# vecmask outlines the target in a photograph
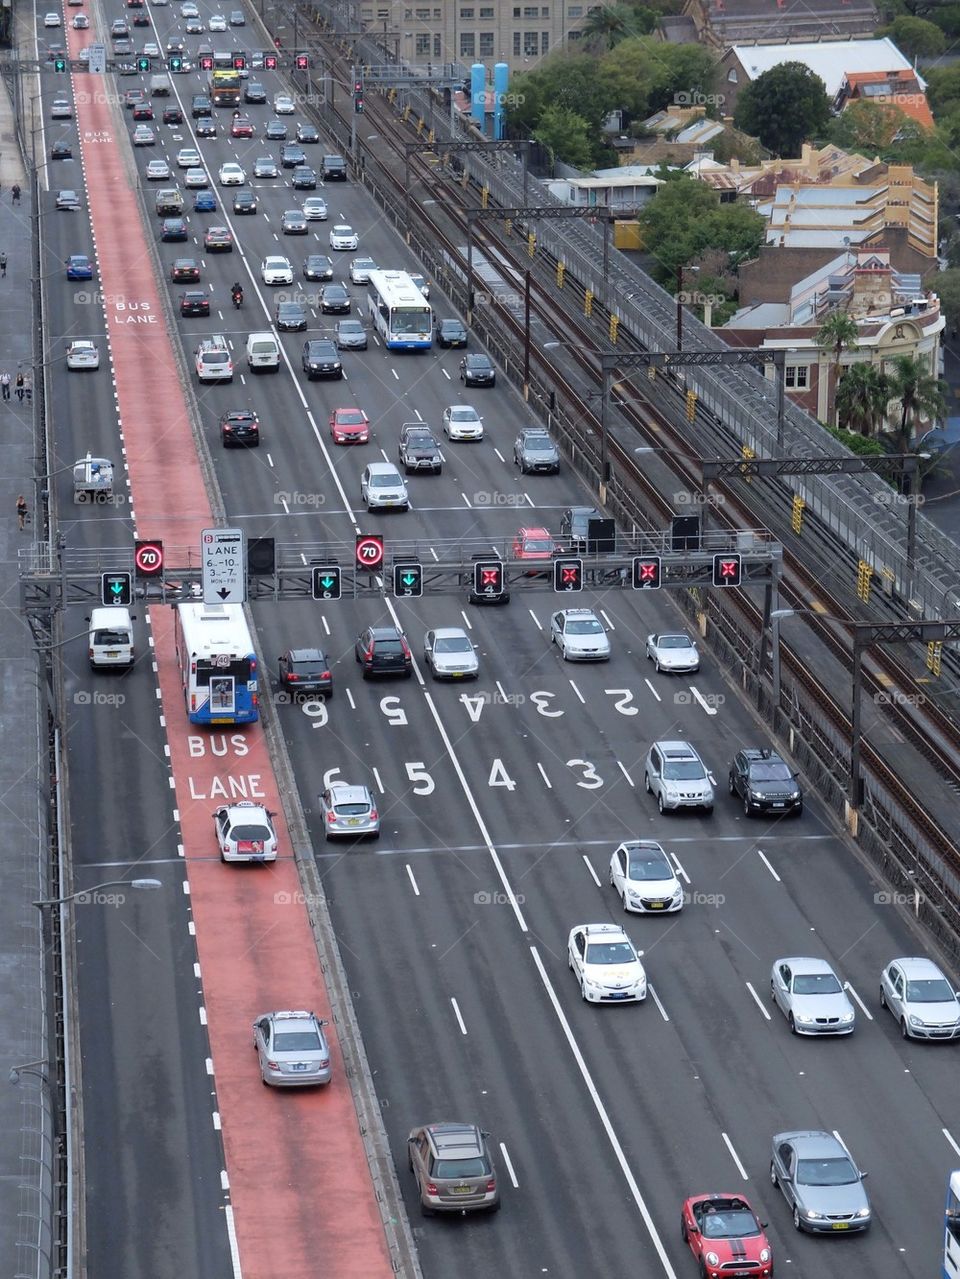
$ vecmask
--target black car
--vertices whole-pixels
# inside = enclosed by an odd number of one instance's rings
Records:
[[[459,319],[453,318],[437,319],[435,329],[435,335],[438,346],[443,347],[466,347],[468,339],[468,335],[466,327]]]
[[[201,290],[190,290],[180,296],[180,315],[184,317],[208,317],[210,313],[210,302],[209,295]]]
[[[181,217],[170,217],[164,219],[161,224],[161,241],[172,242],[187,241],[188,237],[187,222]]]
[[[216,137],[217,133],[217,127],[216,123],[212,117],[205,117],[198,120],[195,126],[195,133],[198,138]]]
[[[50,156],[51,160],[71,160],[73,157],[72,147],[67,143],[62,141],[58,141],[51,146]]]
[[[465,386],[495,386],[496,372],[488,356],[483,353],[473,353],[463,357],[459,365],[460,377]]]
[[[165,47],[167,55],[178,54],[183,54],[185,51],[185,43],[181,40],[174,38],[167,42]]]
[[[288,168],[292,169],[306,164],[306,156],[299,144],[293,143],[286,143],[282,149],[281,156],[281,164],[283,168]]]
[[[366,350],[368,346],[368,336],[361,321],[357,319],[345,319],[338,322],[336,333],[336,342],[338,349]]]
[[[210,117],[212,114],[212,104],[209,97],[202,94],[192,96],[191,109],[191,115],[193,119],[198,119],[204,117]]]
[[[162,115],[162,123],[168,125],[178,125],[183,123],[183,113],[179,107],[168,106],[164,108]]]
[[[332,674],[327,656],[320,648],[290,649],[278,658],[279,681],[282,689],[288,690],[293,697],[315,695],[333,696]]]
[[[258,205],[257,197],[252,190],[240,190],[235,195],[233,201],[233,213],[240,215],[249,215],[256,214]]]
[[[220,434],[223,447],[258,447],[260,442],[260,431],[258,418],[253,412],[246,410],[235,410],[224,413],[220,419]]]
[[[333,273],[333,262],[328,256],[319,254],[311,254],[304,261],[303,271],[306,279],[314,281],[332,279]]]
[[[320,306],[321,312],[326,313],[344,314],[349,312],[351,308],[351,300],[349,292],[344,285],[337,283],[325,284],[320,293]]]
[[[329,339],[313,339],[304,343],[302,355],[302,368],[310,380],[320,377],[343,378],[343,369],[335,343]]]
[[[526,428],[519,433],[514,445],[514,461],[523,474],[532,473],[560,473],[560,454],[557,445],[546,431],[541,428]]]
[[[285,210],[281,216],[281,233],[287,235],[308,235],[308,229],[307,222],[301,210]]]
[[[355,647],[355,659],[362,667],[364,680],[373,675],[401,674],[408,678],[412,675],[412,655],[405,636],[398,628],[391,626],[376,626],[367,628],[358,636]]]
[[[265,88],[261,83],[257,82],[248,81],[244,88],[244,102],[251,104],[261,104],[267,102],[267,96]]]
[[[319,142],[319,133],[317,129],[314,125],[306,123],[301,123],[297,125],[296,134],[296,139],[298,143],[309,144],[315,144]]]
[[[307,327],[307,315],[302,303],[288,301],[277,303],[275,317],[275,322],[279,331],[304,331]]]
[[[561,540],[568,543],[572,549],[584,549],[587,545],[589,521],[594,520],[601,520],[605,518],[602,512],[595,508],[581,507],[572,507],[566,509],[561,517],[560,526],[560,536]]]
[[[317,189],[317,176],[316,172],[312,167],[305,165],[298,165],[294,170],[292,177],[292,189],[309,190]]]
[[[200,282],[200,267],[198,262],[191,258],[176,258],[171,269],[171,278],[173,282],[186,283]]]
[[[743,748],[737,752],[730,766],[728,784],[731,796],[742,798],[746,816],[756,813],[768,814],[787,812],[799,814],[802,810],[803,798],[796,776],[779,754],[769,749]]]
[[[347,167],[345,159],[339,155],[332,154],[322,156],[322,172],[325,181],[347,181]]]
[[[398,454],[400,463],[407,474],[417,471],[427,471],[431,473],[441,474],[443,459],[438,443],[432,433],[425,425],[418,423],[409,423],[402,426],[399,439]]]

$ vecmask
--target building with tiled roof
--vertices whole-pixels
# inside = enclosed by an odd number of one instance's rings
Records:
[[[926,130],[932,130],[935,124],[922,83],[914,70],[901,70],[891,71],[851,72],[846,75],[834,105],[836,110],[842,110],[854,102],[863,101],[881,105],[895,106]]]
[[[878,14],[873,0],[687,0],[682,13],[699,41],[718,49],[758,40],[783,42],[834,39],[847,39],[872,35],[878,24]],[[672,33],[667,38],[677,39]]]

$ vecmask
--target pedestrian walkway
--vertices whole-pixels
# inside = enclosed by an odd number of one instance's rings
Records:
[[[40,913],[31,903],[47,894],[42,874],[47,842],[46,818],[48,797],[47,730],[41,716],[41,701],[32,637],[19,611],[18,554],[30,547],[34,537],[35,455],[32,402],[18,402],[11,389],[11,400],[0,399],[0,428],[5,460],[0,487],[0,726],[5,748],[0,755],[0,948],[0,1021],[6,1032],[5,1066],[0,1079],[0,1130],[8,1136],[0,1146],[0,1275],[39,1276],[50,1273],[49,1175],[51,1152],[48,1049],[44,1029]],[[6,278],[0,278],[0,372],[7,371],[14,383],[18,367],[31,372],[33,319],[29,241],[31,201],[27,177],[17,146],[12,104],[5,86],[0,81],[0,250],[8,255]],[[24,531],[18,531],[17,496],[25,495],[29,513]],[[7,1082],[7,1069],[28,1064],[15,1086]],[[11,192],[14,182],[23,189],[19,208],[12,207]]]

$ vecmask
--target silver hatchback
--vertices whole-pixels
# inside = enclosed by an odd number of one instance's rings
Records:
[[[309,1011],[276,1011],[259,1015],[253,1026],[254,1045],[258,1054],[262,1080],[265,1085],[285,1087],[315,1086],[328,1084],[332,1078],[331,1053],[322,1028],[328,1023]]]
[[[700,807],[710,814],[714,804],[714,788],[706,767],[699,755],[689,743],[680,741],[659,741],[651,746],[645,762],[645,785],[647,792],[655,795],[661,815],[664,811]]]
[[[960,998],[936,964],[924,957],[905,957],[893,960],[884,969],[881,976],[880,1003],[897,1019],[903,1038],[950,1040],[960,1038]]]
[[[362,785],[350,785],[343,783],[333,783],[318,797],[326,838],[368,836],[376,839],[380,831],[380,820],[378,811],[368,788]]]

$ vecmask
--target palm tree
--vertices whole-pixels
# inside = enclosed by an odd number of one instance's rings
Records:
[[[835,309],[824,319],[819,328],[816,341],[817,347],[833,352],[832,381],[834,397],[834,407],[827,420],[835,423],[836,419],[841,357],[844,351],[856,348],[859,335],[859,330],[854,320],[844,312]]]
[[[901,408],[899,435],[899,448],[903,453],[909,450],[911,438],[922,417],[933,423],[946,412],[946,401],[942,382],[930,372],[928,360],[903,354],[892,361],[891,382],[892,395],[900,400]]]
[[[631,36],[643,34],[643,23],[634,9],[626,5],[598,5],[590,10],[582,29],[581,38],[585,46],[598,51],[611,49],[623,40]]]
[[[889,377],[876,366],[868,363],[858,363],[847,367],[836,390],[836,406],[839,424],[843,429],[866,436],[874,434],[884,417],[887,405],[893,394]]]

